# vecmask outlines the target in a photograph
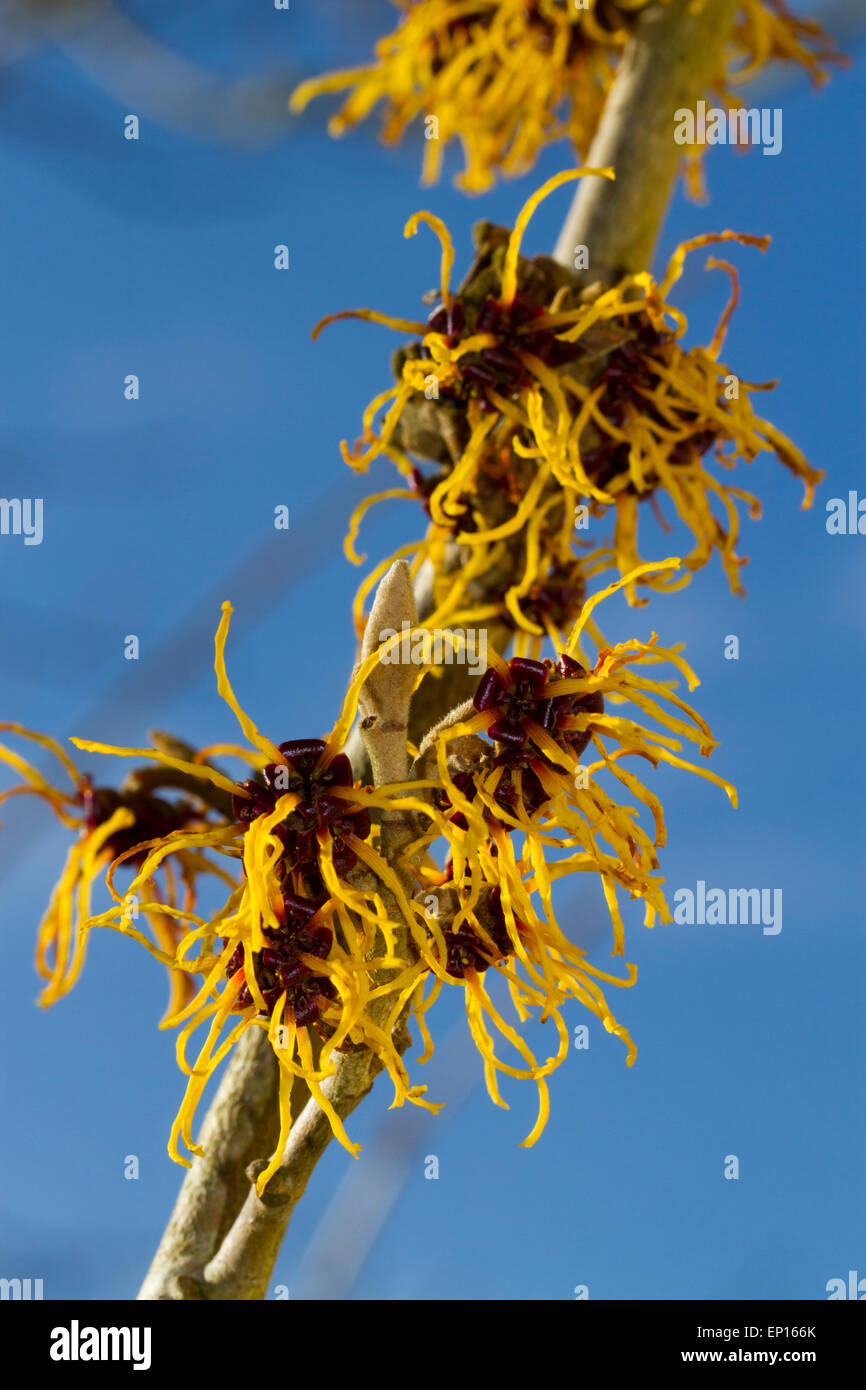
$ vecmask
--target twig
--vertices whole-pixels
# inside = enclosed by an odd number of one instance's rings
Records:
[[[182,1185],[171,1218],[140,1291],[138,1299],[165,1301],[203,1298],[197,1277],[220,1246],[250,1188],[246,1170],[251,1162],[272,1150],[278,1136],[277,1065],[265,1033],[257,1027],[243,1033],[207,1114],[199,1138],[205,1157],[194,1159]]]
[[[320,1158],[332,1139],[330,1122],[313,1098],[309,1100],[291,1131],[283,1162],[260,1200],[252,1185],[242,1208],[218,1252],[205,1271],[198,1296],[211,1300],[251,1301],[264,1299],[276,1258],[292,1214]],[[334,1075],[321,1086],[339,1116],[345,1120],[369,1092],[380,1067],[370,1052],[365,1049],[338,1057]],[[251,1166],[247,1176],[252,1182],[265,1161]]]

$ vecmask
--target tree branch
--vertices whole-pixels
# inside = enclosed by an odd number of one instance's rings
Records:
[[[198,1276],[219,1246],[250,1190],[246,1171],[250,1163],[272,1150],[278,1138],[277,1063],[264,1031],[250,1027],[240,1039],[203,1124],[199,1139],[205,1157],[195,1158],[183,1182],[170,1219],[138,1297],[147,1301],[202,1299]]]
[[[248,1183],[273,1149],[276,1105],[273,1095],[273,1057],[262,1054],[261,1031],[253,1028],[244,1035],[207,1116],[201,1138],[209,1157],[197,1160],[184,1183],[170,1223],[140,1298],[256,1300],[263,1298],[290,1216],[331,1137],[329,1122],[311,1099],[292,1128],[284,1160],[260,1201]],[[620,273],[647,268],[683,155],[673,139],[674,112],[703,96],[712,69],[720,62],[736,0],[710,0],[695,14],[690,0],[672,0],[643,13],[622,59],[587,164],[616,168],[616,183],[595,179],[582,180],[556,249],[556,260],[571,267],[576,244],[589,247],[593,280],[614,280]],[[415,741],[467,695],[465,666],[447,666],[440,681],[424,680],[410,715],[407,707],[395,721],[407,724]],[[370,1090],[378,1066],[367,1051],[341,1055],[324,1087],[340,1117],[348,1116]],[[369,757],[381,773],[394,771],[401,756],[380,723],[367,750],[358,726],[346,746],[358,776],[365,777]],[[423,616],[431,611],[424,581],[416,585],[416,607]],[[490,640],[502,651],[505,637],[489,628]],[[399,628],[399,621],[381,622],[377,625]],[[404,565],[398,582],[408,587]],[[414,623],[414,606],[403,615]]]
[[[218,1252],[204,1272],[199,1296],[209,1300],[251,1301],[263,1299],[291,1216],[318,1162],[333,1137],[329,1121],[314,1099],[309,1100],[291,1131],[283,1162],[260,1200],[250,1185],[246,1200]],[[368,1050],[338,1056],[334,1074],[321,1087],[341,1119],[347,1118],[371,1089],[379,1067]],[[247,1176],[251,1183],[266,1164],[264,1160],[249,1167]],[[379,1015],[388,1011],[388,1001],[380,1001]]]
[[[719,66],[738,0],[706,0],[700,8],[691,0],[673,0],[646,8],[637,19],[634,34],[623,55],[586,162],[589,167],[614,167],[616,180],[581,179],[553,256],[561,265],[573,266],[576,246],[588,247],[591,272],[583,272],[588,281],[614,282],[624,274],[648,269],[683,156],[683,148],[674,142],[674,113],[681,108],[694,108],[696,101],[705,95],[711,79]]]

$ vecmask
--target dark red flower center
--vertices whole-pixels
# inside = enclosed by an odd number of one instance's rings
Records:
[[[91,778],[86,775],[80,779],[79,792],[87,832],[92,832],[107,822],[118,809],[130,810],[135,818],[129,827],[115,831],[106,843],[106,847],[114,858],[150,840],[160,839],[182,828],[200,815],[188,801],[170,801],[147,792],[120,791],[106,787],[94,787]],[[145,855],[144,850],[125,861],[136,868],[143,862]]]
[[[325,959],[330,952],[333,936],[331,929],[317,920],[324,901],[306,899],[288,892],[283,894],[282,907],[283,924],[279,930],[264,930],[266,944],[261,951],[252,954],[255,979],[265,1004],[265,1016],[270,1017],[284,991],[287,1001],[282,1016],[283,1023],[293,1020],[300,1027],[316,1023],[337,992],[331,980],[315,971],[300,957],[304,955]],[[229,979],[245,966],[243,946],[238,945],[225,969]],[[238,1011],[248,1008],[254,1000],[246,979],[233,1006]]]
[[[484,300],[479,309],[465,303],[459,296],[453,296],[448,308],[440,304],[427,318],[430,330],[444,335],[452,349],[465,336],[487,333],[496,339],[492,345],[464,355],[460,360],[460,380],[450,387],[440,386],[440,395],[458,400],[477,399],[482,413],[497,409],[490,393],[513,399],[536,379],[521,357],[520,353],[529,353],[553,369],[578,360],[584,351],[583,345],[560,342],[553,329],[536,327],[538,321],[547,313],[547,307],[519,291],[510,305],[505,305],[491,296]],[[431,350],[422,344],[420,358],[432,358]]]
[[[443,934],[446,947],[446,970],[449,975],[462,979],[467,969],[482,973],[496,962],[512,954],[514,948],[509,934],[501,904],[501,896],[499,888],[494,888],[488,898],[488,917],[483,926],[493,945],[493,949],[478,932],[465,921],[457,931],[448,928]],[[523,928],[523,924],[517,921],[518,932]]]
[[[594,385],[604,384],[605,390],[598,403],[599,410],[613,426],[621,429],[629,418],[639,414],[668,431],[672,428],[671,420],[664,417],[646,393],[654,391],[662,379],[656,365],[664,362],[664,350],[672,341],[672,333],[655,328],[647,315],[639,314],[620,321],[634,335],[613,350]],[[587,473],[598,486],[604,488],[616,477],[629,473],[629,443],[606,436],[597,445],[582,451],[581,458]],[[676,419],[683,425],[695,425],[695,431],[673,445],[667,456],[671,465],[685,465],[695,457],[702,457],[718,438],[719,427],[707,422],[700,424],[700,417],[696,411],[676,409]]]
[[[319,862],[321,832],[326,831],[331,842],[335,870],[341,877],[357,864],[357,857],[346,841],[351,835],[365,841],[370,831],[369,811],[334,793],[336,788],[351,788],[355,780],[347,754],[339,753],[326,765],[321,761],[326,747],[324,741],[313,739],[282,743],[279,747],[284,762],[266,765],[262,772],[263,782],[251,778],[242,784],[249,797],[234,797],[233,808],[238,821],[245,824],[273,811],[280,797],[290,792],[299,796],[299,803],[273,831],[285,847],[277,872],[285,876],[295,868],[301,872],[313,871]]]

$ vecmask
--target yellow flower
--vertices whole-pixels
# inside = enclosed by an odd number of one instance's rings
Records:
[[[455,182],[473,194],[489,189],[497,174],[514,177],[530,170],[543,148],[566,137],[581,158],[586,154],[635,17],[649,0],[589,0],[582,6],[558,0],[394,0],[403,14],[395,32],[377,42],[373,64],[303,82],[292,96],[291,109],[299,112],[317,95],[349,89],[350,95],[328,127],[335,136],[361,123],[380,102],[384,103],[383,141],[396,144],[415,120],[425,119],[424,183],[439,179],[445,146],[456,140],[462,145],[465,167]],[[804,67],[816,81],[823,80],[826,63],[839,60],[830,41],[817,24],[793,18],[781,0],[743,0],[714,88],[731,100],[728,85],[749,80],[772,60],[790,61]]]
[[[716,242],[737,241],[765,249],[769,240],[728,232],[695,238],[679,247],[659,283],[648,272],[629,276],[609,290],[579,293],[567,272],[545,257],[523,262],[518,255],[523,233],[538,203],[562,183],[585,174],[612,177],[610,170],[575,170],[553,177],[527,201],[511,234],[486,231],[483,253],[457,293],[449,289],[453,247],[440,219],[419,212],[407,225],[406,236],[426,221],[443,242],[441,302],[425,325],[364,311],[330,318],[359,317],[422,335],[399,355],[399,382],[374,399],[364,416],[362,440],[342,455],[359,470],[380,454],[388,456],[413,486],[368,499],[354,516],[347,545],[351,559],[362,511],[385,496],[422,499],[433,523],[426,539],[398,552],[433,564],[437,622],[505,617],[534,637],[561,635],[566,625],[531,612],[533,591],[545,590],[544,609],[564,570],[578,596],[580,581],[615,566],[623,574],[638,568],[637,528],[640,503],[667,497],[695,540],[681,575],[659,574],[645,581],[652,587],[679,588],[717,552],[734,591],[739,587],[738,502],[759,516],[758,498],[718,478],[705,461],[710,450],[723,471],[772,451],[805,485],[805,507],[820,476],[781,432],[756,413],[751,397],[775,384],[741,381],[718,357],[738,295],[736,270],[726,261],[707,261],[730,274],[734,288],[709,346],[683,347],[686,317],[667,300],[689,251]],[[573,525],[577,506],[596,518],[614,516],[613,546],[583,547]],[[436,463],[439,472],[423,475],[412,457]],[[359,594],[355,620],[361,621],[360,607],[375,577],[369,577]],[[460,546],[460,566],[447,565],[447,550]],[[490,578],[501,573],[508,581],[499,596]],[[630,584],[629,602],[641,602]]]
[[[634,1060],[635,1046],[609,1008],[601,985],[631,985],[636,975],[631,965],[624,979],[596,969],[557,924],[552,899],[553,882],[574,872],[598,875],[613,927],[613,956],[625,955],[625,935],[617,892],[644,904],[646,925],[672,920],[658,873],[658,849],[665,844],[665,821],[660,801],[624,763],[632,757],[688,770],[721,786],[736,806],[736,792],[722,778],[682,757],[682,741],[692,742],[705,757],[717,746],[706,723],[666,682],[651,678],[646,668],[670,664],[694,687],[698,680],[677,650],[661,648],[654,633],[649,642],[628,641],[602,651],[591,671],[574,657],[593,609],[603,598],[641,577],[638,573],[616,582],[586,604],[556,662],[514,658],[507,662],[494,652],[471,705],[457,721],[435,732],[422,749],[420,787],[433,788],[430,830],[412,851],[445,839],[450,857],[444,877],[430,861],[421,868],[422,890],[448,914],[444,955],[438,945],[429,994],[414,1001],[429,1053],[433,1046],[423,1018],[445,984],[463,987],[470,1031],[483,1057],[490,1098],[502,1105],[496,1073],[535,1079],[539,1090],[539,1118],[524,1143],[532,1144],[542,1130],[548,1111],[547,1077],[565,1059],[570,1035],[561,1011],[568,998],[576,998],[628,1045],[628,1065]],[[555,1055],[540,1063],[519,1030],[507,1022],[494,1004],[482,978],[489,969],[506,980],[519,1025],[534,1016],[553,1020],[560,1044]],[[518,1052],[522,1067],[503,1062],[496,1053],[487,1022]],[[639,805],[622,805],[602,787],[599,778],[609,778]],[[579,760],[591,744],[599,758],[585,767]],[[632,705],[638,716],[610,712],[609,705]],[[641,808],[651,816],[651,831],[641,823]],[[676,569],[679,561],[667,560],[655,569]]]
[[[73,739],[89,752],[150,758],[185,777],[200,778],[231,794],[234,820],[224,825],[185,826],[140,846],[130,894],[143,895],[175,855],[210,852],[242,864],[243,875],[217,913],[205,919],[185,905],[161,907],[180,938],[170,951],[131,924],[108,873],[115,904],[83,925],[112,928],[138,941],[163,963],[199,984],[162,1025],[178,1027],[177,1058],[188,1084],[168,1142],[171,1158],[188,1166],[180,1147],[199,1155],[192,1131],[196,1109],[210,1076],[249,1027],[265,1030],[279,1065],[280,1136],[273,1155],[256,1182],[260,1194],[282,1161],[292,1125],[292,1088],[302,1080],[350,1154],[358,1154],[325,1087],[339,1052],[367,1047],[391,1077],[397,1106],[407,1101],[437,1109],[412,1082],[394,1037],[405,1011],[415,1017],[425,1044],[422,1063],[431,1053],[428,1013],[445,985],[464,988],[469,1027],[483,1057],[489,1093],[501,1105],[497,1074],[534,1078],[539,1090],[539,1115],[525,1143],[535,1142],[548,1116],[547,1076],[562,1062],[569,1040],[561,1009],[569,998],[578,999],[635,1052],[604,998],[603,984],[633,984],[634,966],[622,978],[597,969],[561,930],[552,911],[553,882],[570,873],[597,874],[613,923],[614,955],[624,955],[624,929],[617,892],[644,904],[646,923],[670,920],[656,858],[666,832],[659,800],[622,763],[631,756],[688,769],[724,787],[735,804],[734,788],[681,756],[683,738],[708,755],[716,745],[704,721],[666,683],[647,678],[639,668],[667,662],[697,684],[679,652],[635,640],[602,651],[591,671],[579,662],[580,643],[600,599],[678,561],[667,560],[619,580],[586,603],[557,661],[503,660],[495,651],[472,708],[430,735],[411,780],[374,789],[356,784],[343,749],[364,683],[403,637],[395,633],[359,665],[328,736],[273,745],[238,704],[224,669],[230,608],[226,603],[216,639],[218,689],[236,714],[250,747],[220,745],[197,756],[231,752],[243,758],[257,775],[236,783],[212,766],[151,749],[127,749]],[[534,1014],[553,1019],[560,1043],[554,1055],[539,1062],[519,1030],[504,1019],[480,977],[491,967],[506,979],[519,1024]],[[415,819],[417,835],[391,863],[381,854],[379,817],[396,810]],[[606,773],[652,816],[651,832],[633,805],[621,805],[595,778]],[[498,1056],[488,1025],[517,1050],[517,1066]],[[606,710],[627,702],[657,727]],[[206,1035],[193,1060],[186,1058],[190,1040],[201,1027]],[[446,845],[450,859],[444,873],[432,857],[437,845]],[[578,759],[591,742],[600,757],[584,769]],[[431,894],[445,909],[443,921],[430,911]]]
[[[731,56],[724,78],[720,76],[716,85],[721,92],[727,84],[742,86],[753,80],[772,62],[791,62],[804,69],[816,87],[826,82],[830,65],[840,66],[847,64],[848,59],[837,50],[831,36],[824,31],[819,23],[794,15],[784,0],[743,0],[735,17],[730,47]]]
[[[300,111],[317,95],[349,88],[352,94],[328,127],[335,136],[360,123],[380,101],[386,102],[383,141],[396,144],[413,121],[426,116],[430,133],[425,142],[423,181],[429,184],[438,180],[445,146],[455,139],[462,144],[466,168],[456,182],[467,191],[480,192],[490,187],[498,170],[511,177],[528,171],[544,146],[568,136],[577,148],[585,150],[595,128],[616,57],[627,37],[628,12],[642,5],[608,3],[581,9],[547,0],[529,6],[520,0],[424,0],[399,4],[404,16],[395,33],[377,43],[373,65],[304,82],[292,96],[291,109]]]
[[[266,1030],[280,1069],[280,1138],[270,1163],[257,1180],[260,1193],[280,1164],[291,1129],[291,1093],[300,1077],[330,1121],[335,1136],[353,1156],[358,1152],[321,1085],[334,1071],[336,1053],[364,1045],[373,1052],[395,1085],[395,1105],[408,1101],[428,1106],[423,1088],[411,1086],[392,1034],[425,969],[416,962],[429,945],[422,908],[410,902],[399,877],[378,851],[379,829],[369,813],[394,808],[390,790],[357,787],[343,745],[353,721],[361,688],[383,654],[377,651],[355,674],[337,722],[325,739],[296,740],[275,745],[262,735],[236,699],[226,673],[224,652],[232,607],[225,603],[216,639],[217,688],[238,719],[249,746],[222,745],[204,753],[229,752],[244,759],[258,775],[236,783],[212,767],[175,758],[157,749],[131,749],[73,739],[90,752],[149,758],[184,774],[214,783],[232,796],[233,820],[227,825],[179,831],[152,841],[128,892],[145,892],[156,874],[178,853],[209,850],[241,864],[244,874],[221,909],[208,920],[184,906],[163,909],[178,926],[180,939],[171,954],[128,922],[119,895],[109,910],[88,920],[87,928],[109,927],[131,937],[176,971],[202,978],[193,996],[162,1023],[180,1027],[176,1055],[189,1083],[168,1143],[172,1159],[189,1167],[178,1145],[200,1154],[191,1134],[196,1107],[210,1076],[248,1027]],[[206,1038],[193,1064],[185,1056],[191,1036],[207,1024]]]
[[[0,793],[0,803],[22,794],[34,794],[47,802],[65,827],[78,832],[37,934],[36,970],[47,983],[39,1002],[48,1006],[70,990],[80,974],[84,961],[87,935],[84,925],[89,917],[93,885],[107,867],[140,863],[152,840],[187,826],[205,825],[207,806],[185,800],[171,801],[155,795],[151,789],[128,787],[118,790],[94,785],[90,775],[81,773],[56,740],[7,721],[0,729],[35,743],[53,753],[67,775],[71,787],[66,791],[49,783],[29,761],[5,746],[0,746],[0,760],[20,774],[22,782]],[[199,855],[180,854],[176,871],[167,864],[159,882],[152,882],[137,897],[127,893],[120,902],[125,919],[142,910],[163,950],[172,951],[178,938],[170,915],[181,897],[191,911],[196,901],[196,883],[201,874],[219,871]],[[186,976],[174,969],[171,973],[171,1009],[179,1008],[187,996]]]

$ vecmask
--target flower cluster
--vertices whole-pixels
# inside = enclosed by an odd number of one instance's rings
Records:
[[[30,761],[6,746],[0,746],[0,761],[11,767],[23,780],[0,794],[0,803],[22,794],[32,794],[47,802],[59,820],[77,835],[37,933],[36,969],[46,983],[39,1002],[48,1006],[68,992],[77,981],[84,963],[87,934],[84,928],[88,918],[93,887],[109,864],[141,865],[151,845],[167,836],[177,836],[205,829],[213,813],[212,799],[194,795],[171,800],[132,780],[120,789],[94,785],[91,775],[80,772],[62,747],[54,739],[6,721],[0,729],[36,744],[53,754],[68,777],[70,789],[53,786]],[[162,950],[172,955],[178,939],[173,913],[182,899],[186,911],[194,911],[199,879],[207,873],[232,883],[231,877],[201,854],[181,849],[173,866],[166,866],[160,877],[149,882],[138,895],[124,894],[121,910],[125,921],[143,911]],[[188,980],[182,971],[172,970],[170,1013],[182,1006],[188,996]]]
[[[553,882],[576,872],[598,876],[613,926],[613,955],[625,954],[625,929],[617,894],[644,903],[646,925],[671,920],[658,873],[658,850],[666,840],[660,802],[623,762],[632,756],[685,769],[721,785],[736,805],[735,790],[715,774],[682,758],[682,739],[694,743],[705,757],[716,747],[708,726],[668,684],[643,675],[642,667],[671,663],[694,687],[696,677],[677,652],[637,640],[602,650],[591,672],[573,657],[593,606],[625,584],[619,580],[587,604],[557,660],[494,657],[470,704],[432,734],[420,751],[417,784],[429,797],[429,830],[412,848],[420,851],[419,895],[438,904],[431,923],[445,917],[444,944],[433,938],[419,965],[427,967],[431,988],[412,1005],[421,1021],[446,984],[464,988],[469,1026],[483,1059],[490,1096],[501,1105],[496,1073],[533,1078],[539,1087],[539,1115],[526,1143],[537,1139],[547,1116],[547,1076],[565,1057],[569,1036],[560,1010],[567,999],[576,998],[627,1044],[629,1063],[636,1053],[627,1032],[614,1018],[603,993],[603,984],[629,985],[636,977],[632,966],[624,979],[594,967],[557,924],[552,901]],[[553,1019],[561,1045],[555,1056],[538,1062],[521,1031],[506,1021],[481,977],[491,970],[505,979],[520,1024],[531,1018]],[[652,816],[651,833],[633,806],[623,805],[601,785],[608,775]],[[498,1057],[485,1018],[518,1054],[524,1065],[516,1067]],[[423,852],[443,842],[449,856],[443,873]],[[610,711],[608,706],[626,703],[659,728]],[[591,744],[600,757],[587,767],[579,761]]]
[[[613,75],[615,59],[626,41],[630,4],[607,0],[580,9],[554,0],[481,0],[457,5],[451,0],[398,0],[403,16],[396,31],[376,44],[376,60],[370,66],[304,82],[292,96],[292,109],[300,112],[314,96],[350,88],[350,96],[328,127],[335,136],[359,124],[379,102],[385,102],[384,142],[397,143],[414,121],[430,112],[436,123],[435,138],[426,139],[423,178],[428,185],[439,179],[445,146],[456,140],[462,145],[466,167],[457,184],[473,194],[489,189],[497,171],[512,177],[528,171],[544,146],[568,136],[577,149],[587,148]]]
[[[351,559],[361,515],[378,499],[400,497],[419,501],[431,522],[424,540],[399,551],[433,568],[434,623],[494,620],[520,633],[519,655],[538,656],[545,637],[562,643],[579,610],[587,580],[613,567],[626,574],[639,567],[638,523],[641,504],[648,503],[665,529],[670,529],[658,505],[665,498],[694,539],[681,574],[657,573],[643,581],[650,587],[680,587],[717,553],[735,593],[740,591],[739,504],[760,515],[758,498],[723,479],[739,459],[748,463],[770,451],[805,485],[805,507],[820,476],[787,438],[755,410],[752,397],[774,385],[739,379],[718,357],[739,294],[736,270],[729,262],[710,258],[707,265],[731,276],[732,292],[709,345],[683,346],[688,321],[668,298],[689,252],[717,242],[738,242],[765,249],[769,239],[725,232],[696,238],[679,246],[659,282],[648,273],[627,276],[612,288],[580,290],[568,272],[546,257],[523,261],[519,253],[523,233],[538,203],[561,183],[582,175],[611,176],[607,170],[576,170],[552,178],[527,201],[511,234],[482,224],[475,264],[458,292],[449,287],[454,250],[443,223],[426,212],[411,219],[405,234],[412,235],[423,220],[434,229],[442,244],[441,300],[425,325],[362,310],[350,315],[421,335],[394,358],[398,382],[372,402],[364,417],[363,437],[342,456],[360,470],[380,454],[392,460],[411,486],[366,499],[354,516],[346,546]],[[593,519],[613,518],[612,541],[591,546],[581,539],[580,514],[584,528]],[[359,627],[365,597],[391,559],[374,569],[355,600]],[[628,601],[643,603],[632,584]]]
[[[327,1115],[335,1135],[352,1154],[358,1152],[322,1084],[334,1073],[336,1054],[362,1047],[373,1053],[394,1084],[395,1100],[436,1108],[410,1079],[394,1035],[407,1010],[417,1021],[429,1057],[433,1045],[426,1017],[444,987],[461,987],[493,1100],[502,1105],[497,1074],[534,1078],[540,1093],[539,1117],[525,1143],[534,1142],[547,1119],[547,1079],[569,1045],[561,1008],[569,997],[578,999],[635,1051],[606,1002],[602,986],[631,984],[633,967],[622,978],[596,968],[555,922],[553,882],[574,872],[597,875],[614,925],[614,954],[624,954],[624,927],[616,894],[643,902],[646,922],[671,919],[657,872],[664,827],[660,804],[621,762],[631,756],[685,767],[733,791],[718,777],[680,757],[682,736],[708,754],[715,745],[705,724],[668,686],[637,673],[645,664],[672,663],[694,684],[694,676],[676,652],[638,641],[603,650],[591,672],[575,657],[595,605],[626,583],[621,579],[587,602],[555,661],[492,655],[471,703],[429,734],[408,782],[375,787],[358,784],[343,748],[362,689],[382,662],[388,642],[360,663],[329,736],[273,744],[261,734],[235,697],[224,667],[230,610],[226,604],[216,639],[217,686],[241,724],[248,746],[218,745],[197,754],[183,748],[128,749],[74,739],[87,752],[141,758],[157,764],[156,776],[190,794],[173,803],[144,790],[146,773],[135,773],[118,793],[92,786],[54,741],[30,735],[56,753],[74,781],[74,792],[60,793],[16,753],[1,753],[25,778],[21,788],[45,797],[64,820],[84,832],[75,870],[79,879],[77,917],[53,915],[53,998],[72,985],[92,929],[108,927],[143,945],[179,982],[165,1026],[178,1027],[177,1056],[188,1085],[168,1142],[172,1158],[187,1165],[182,1149],[200,1154],[191,1130],[200,1098],[215,1069],[250,1026],[265,1030],[280,1068],[280,1138],[257,1183],[260,1193],[280,1164],[291,1131],[293,1086],[302,1083]],[[521,1032],[506,1021],[482,978],[491,969],[505,979],[520,1020],[553,1018],[560,1044],[554,1056],[537,1061]],[[156,894],[180,872],[189,886],[205,868],[230,889],[222,907],[201,917],[192,895]],[[382,853],[382,817],[399,815],[410,827],[397,853]],[[638,812],[603,790],[598,774],[608,774],[654,818],[650,834]],[[112,904],[91,916],[88,894],[99,871],[105,868]],[[218,753],[243,758],[252,775],[233,781],[210,761]],[[608,705],[627,701],[661,727],[653,729],[608,712]],[[517,1067],[496,1054],[488,1022],[519,1055]],[[144,915],[150,934],[129,918],[130,899],[153,905]],[[122,864],[134,867],[132,882],[123,897],[114,884]],[[186,1058],[191,1037],[205,1025],[205,1038],[193,1061]],[[592,743],[601,759],[584,769],[579,761]]]
[[[357,1151],[321,1084],[334,1073],[335,1054],[364,1046],[372,1051],[395,1084],[395,1103],[426,1104],[423,1087],[412,1087],[393,1036],[395,1025],[420,980],[414,960],[428,943],[422,908],[410,902],[397,874],[379,852],[380,825],[373,819],[395,806],[388,790],[357,785],[343,748],[364,682],[381,659],[380,652],[360,666],[340,715],[329,736],[271,744],[239,705],[225,671],[225,647],[232,608],[226,603],[216,639],[217,687],[239,721],[249,746],[223,745],[214,750],[242,758],[254,774],[235,782],[203,759],[189,763],[157,749],[130,749],[73,739],[89,752],[145,758],[228,794],[228,816],[219,824],[172,830],[141,845],[129,894],[142,894],[175,858],[193,849],[227,858],[242,869],[222,907],[208,917],[198,916],[188,905],[163,907],[177,929],[171,951],[133,926],[113,885],[113,865],[107,878],[115,903],[82,923],[82,938],[95,927],[109,927],[141,943],[158,960],[198,985],[162,1025],[179,1027],[178,1060],[189,1081],[168,1145],[172,1158],[188,1166],[179,1146],[200,1154],[191,1132],[197,1105],[212,1073],[249,1027],[265,1029],[280,1067],[280,1139],[270,1162],[257,1181],[261,1192],[279,1165],[290,1133],[292,1088],[300,1079],[328,1117],[335,1135],[352,1154]],[[208,1031],[194,1063],[185,1058],[190,1038],[204,1024]]]
[[[292,108],[299,112],[317,95],[349,89],[350,95],[328,127],[335,136],[359,124],[381,101],[385,108],[383,140],[394,145],[418,118],[427,122],[422,181],[430,185],[439,179],[445,148],[455,140],[462,145],[465,166],[457,185],[471,193],[485,192],[500,173],[508,178],[528,172],[545,146],[567,138],[579,156],[586,155],[623,48],[647,0],[589,0],[578,7],[569,0],[464,0],[395,0],[403,14],[395,32],[378,42],[373,64],[303,82],[292,97]],[[744,0],[738,9],[722,72],[715,73],[711,86],[727,100],[739,104],[730,89],[750,80],[771,61],[792,62],[804,68],[816,83],[824,81],[827,65],[840,59],[820,25],[793,17],[782,0]]]

